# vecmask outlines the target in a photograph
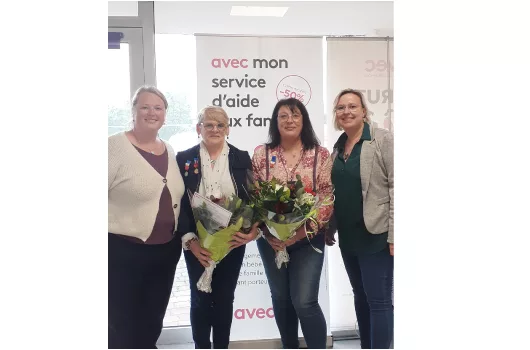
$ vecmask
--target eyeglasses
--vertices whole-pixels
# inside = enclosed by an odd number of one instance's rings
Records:
[[[295,113],[290,115],[288,114],[284,114],[278,115],[278,119],[282,122],[284,122],[288,121],[289,117],[291,117],[293,121],[293,122],[297,123],[301,120],[302,116],[301,114]]]
[[[163,107],[159,106],[153,106],[155,107],[147,106],[142,106],[138,108],[141,112],[147,112],[151,110],[155,111],[156,112],[161,112],[165,109]]]
[[[337,106],[335,110],[336,110],[337,114],[341,114],[345,113],[347,107],[350,111],[356,111],[360,108],[359,107],[358,105],[351,104],[347,106],[341,105]]]
[[[222,123],[215,124],[211,123],[201,123],[202,126],[208,131],[213,131],[216,126],[218,131],[224,131],[226,127],[226,124]]]

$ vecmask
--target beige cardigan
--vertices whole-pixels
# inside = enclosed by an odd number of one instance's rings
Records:
[[[145,242],[151,233],[158,213],[161,194],[166,183],[164,178],[149,164],[130,142],[123,131],[108,137],[108,232],[139,238]],[[174,152],[171,146],[165,141],[168,157],[168,170],[166,178],[168,188],[172,199],[175,216],[175,228],[177,227],[181,198],[184,193],[184,183],[177,166]]]

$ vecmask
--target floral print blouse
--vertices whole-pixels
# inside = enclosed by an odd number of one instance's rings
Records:
[[[254,151],[252,160],[254,176],[261,181],[270,180],[274,177],[280,181],[285,183],[289,181],[296,181],[296,175],[300,175],[304,186],[313,188],[313,172],[316,148],[304,152],[301,160],[298,165],[292,168],[287,168],[282,161],[283,152],[281,151],[280,146],[270,149],[268,153],[268,159],[266,159],[266,152],[265,145],[259,145]],[[316,172],[316,193],[321,196],[330,197],[333,193],[333,189],[331,181],[331,172],[332,164],[329,151],[325,148],[319,145],[318,150]],[[329,221],[333,211],[333,205],[329,205],[321,208],[318,214],[317,221],[320,229]],[[266,171],[267,161],[269,164],[269,175],[266,180]],[[313,222],[309,222],[313,231],[318,231]]]

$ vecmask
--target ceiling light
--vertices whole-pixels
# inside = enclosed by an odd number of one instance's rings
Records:
[[[279,17],[283,17],[287,11],[289,7],[270,7],[248,6],[232,6],[230,16],[260,16]]]

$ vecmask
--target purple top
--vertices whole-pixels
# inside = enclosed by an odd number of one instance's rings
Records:
[[[122,236],[133,242],[143,244],[162,244],[167,243],[173,239],[175,228],[175,219],[171,195],[166,183],[163,189],[160,199],[158,212],[151,234],[148,239],[144,242],[136,237]],[[167,148],[162,155],[156,155],[145,151],[135,146],[138,151],[161,176],[166,177],[168,168],[168,159]]]

